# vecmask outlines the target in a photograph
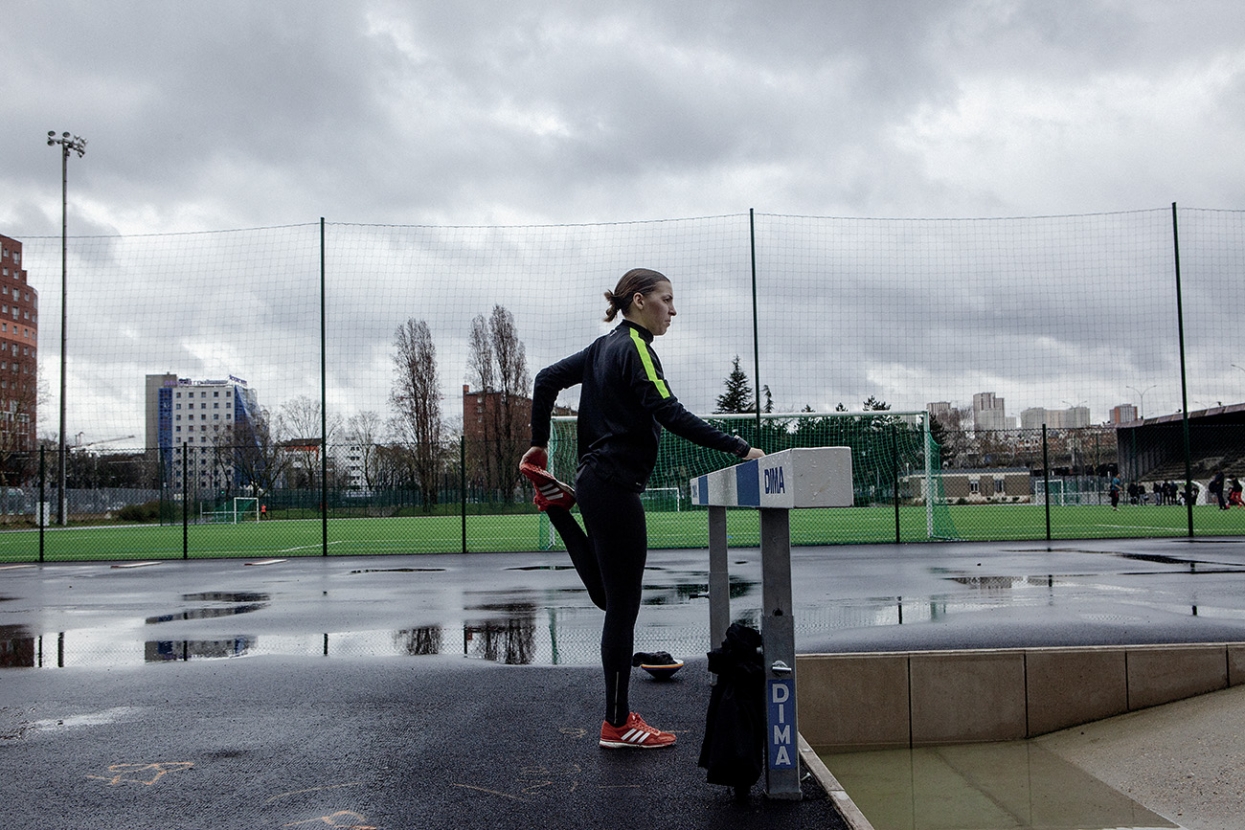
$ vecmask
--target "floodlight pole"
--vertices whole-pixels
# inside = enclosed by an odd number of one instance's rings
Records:
[[[1137,393],[1139,397],[1140,407],[1139,416],[1140,420],[1144,420],[1144,395],[1156,387],[1155,385],[1151,385],[1143,391],[1138,390],[1136,387],[1130,386],[1125,387]]]
[[[58,139],[54,131],[48,131],[48,146],[60,145],[62,150],[62,253],[60,363],[59,427],[58,446],[58,504],[57,523],[62,526],[67,525],[66,498],[66,408],[67,282],[67,164],[71,152],[76,152],[80,158],[84,156],[86,140],[78,136],[74,136],[64,131]]]

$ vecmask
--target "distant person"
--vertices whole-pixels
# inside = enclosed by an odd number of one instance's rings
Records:
[[[592,600],[605,611],[601,640],[601,658],[605,682],[604,715],[598,744],[607,748],[659,748],[675,744],[675,734],[654,728],[629,709],[628,695],[634,643],[634,628],[640,608],[647,549],[646,518],[640,497],[655,467],[662,427],[694,443],[747,460],[765,455],[742,439],[722,432],[686,410],[670,390],[651,340],[666,333],[676,313],[671,282],[659,272],[635,268],[624,274],[613,291],[605,294],[609,307],[604,321],[612,323],[621,312],[622,323],[584,349],[541,370],[535,378],[531,421],[532,445],[521,461],[519,470],[537,486],[535,501],[560,535]],[[580,393],[577,435],[579,457],[574,489],[557,481],[546,471],[551,412],[559,391],[579,385]],[[568,510],[577,501],[586,531]]]
[[[1217,470],[1207,486],[1208,494],[1216,499],[1221,510],[1228,510],[1224,495],[1225,477],[1222,470]]]
[[[1118,476],[1113,476],[1111,480],[1109,490],[1111,506],[1113,510],[1118,510],[1118,506],[1120,498],[1120,487],[1121,483]]]
[[[1195,505],[1200,494],[1200,487],[1195,483],[1191,482],[1189,489],[1184,492],[1184,501],[1185,505]]]
[[[1229,481],[1230,489],[1228,502],[1230,506],[1237,506],[1245,508],[1245,501],[1242,497],[1242,484],[1239,479],[1234,474]]]

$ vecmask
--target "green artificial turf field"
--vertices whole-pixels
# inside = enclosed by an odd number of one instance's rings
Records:
[[[149,525],[48,528],[43,535],[43,561],[177,559],[186,552],[189,558],[249,557],[259,558],[319,555],[324,551],[322,522],[318,519],[188,526],[153,526]],[[464,550],[463,518],[459,515],[404,518],[329,519],[327,552],[331,555],[458,553]],[[1180,506],[1122,506],[1117,512],[1106,506],[1068,506],[1050,508],[1051,538],[1058,539],[1182,536],[1188,534],[1188,513]],[[792,543],[798,545],[896,542],[894,507],[864,507],[838,510],[791,511],[790,522]],[[953,530],[949,538],[971,541],[1046,540],[1046,511],[1041,505],[960,505],[947,508]],[[533,551],[547,548],[551,532],[538,513],[502,515],[468,515],[466,522],[467,552]],[[649,513],[648,528],[651,548],[707,548],[707,519],[704,510]],[[1237,535],[1245,533],[1245,510],[1221,511],[1207,504],[1194,507],[1194,535]],[[29,562],[40,560],[39,530],[0,531],[0,562]],[[759,521],[756,511],[734,510],[728,512],[728,534],[732,547],[756,547],[759,543]],[[899,512],[901,542],[929,542],[924,507],[902,507]]]

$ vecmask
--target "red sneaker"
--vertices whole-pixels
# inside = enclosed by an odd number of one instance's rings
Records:
[[[615,727],[607,722],[602,723],[599,745],[606,748],[639,748],[643,749],[660,748],[674,745],[677,739],[673,733],[665,732],[648,725],[638,713],[631,712],[626,722],[621,726]]]
[[[575,504],[575,493],[572,487],[556,479],[546,469],[528,464],[520,464],[519,471],[534,484],[536,491],[534,502],[540,511],[544,511],[551,507],[556,507],[568,510]]]

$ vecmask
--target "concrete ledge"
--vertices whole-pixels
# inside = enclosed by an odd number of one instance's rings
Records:
[[[1037,735],[1125,713],[1128,709],[1127,661],[1125,651],[1113,649],[1070,649],[1057,651],[1042,650],[1026,652],[1026,691],[1028,706],[1028,734]]]
[[[1245,683],[1245,642],[1217,644],[1089,647],[799,655],[797,659],[799,720],[804,738],[821,752],[1012,740],[1035,736]]]
[[[1129,711],[1136,710],[1227,688],[1228,684],[1228,665],[1227,646],[1205,646],[1130,648],[1127,654]]]
[[[873,826],[859,809],[803,735],[801,734],[799,741],[799,753],[804,766],[820,784],[835,806],[840,816],[851,830],[874,830]]]
[[[1019,739],[1026,736],[1025,658],[1024,652],[965,652],[912,654],[909,658],[912,746],[939,745],[950,743],[999,741]]]
[[[815,711],[819,714],[811,720],[800,720],[801,734],[813,745],[821,748],[842,746],[858,748],[882,749],[908,747],[911,742],[908,659],[906,654],[865,654],[861,655],[842,655],[839,659],[806,661],[803,657],[797,658],[799,711]]]

